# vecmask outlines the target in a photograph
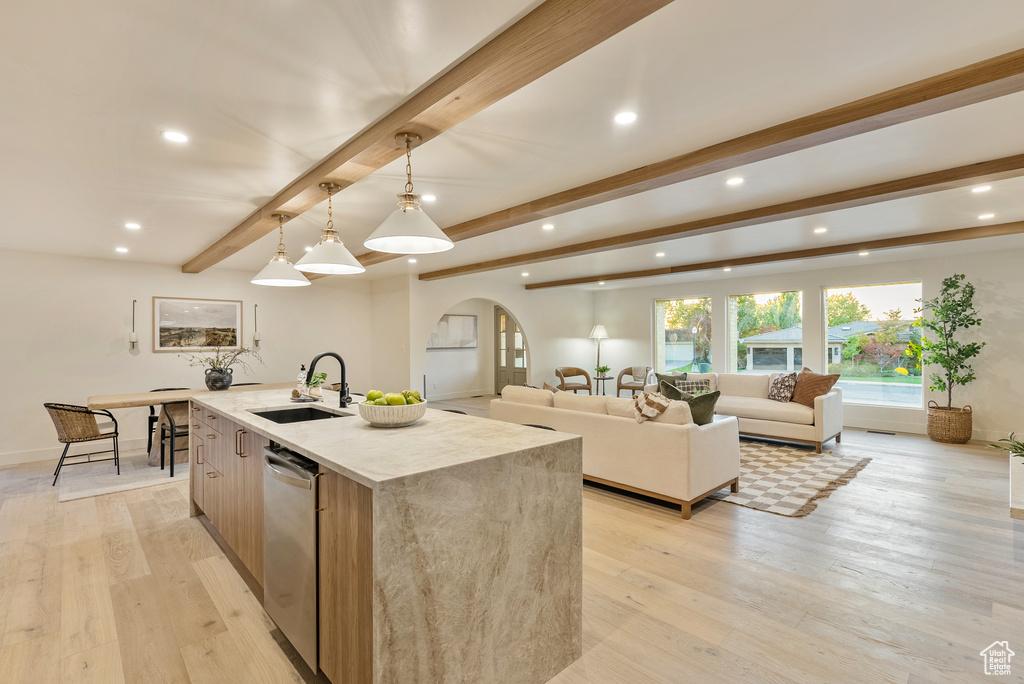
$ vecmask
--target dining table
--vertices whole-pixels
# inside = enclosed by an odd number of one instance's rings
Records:
[[[188,401],[198,394],[209,393],[216,393],[206,389],[183,389],[154,392],[150,391],[129,393],[95,395],[89,397],[87,403],[88,408],[94,410],[104,409],[108,410],[154,406],[175,402]],[[295,381],[290,382],[268,383],[235,386],[223,391],[234,392],[252,390],[287,389],[295,386]]]

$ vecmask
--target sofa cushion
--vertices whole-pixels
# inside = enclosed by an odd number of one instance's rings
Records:
[[[553,396],[553,407],[569,410],[600,414],[607,414],[606,405],[607,397],[598,395],[578,395],[566,392],[559,392]]]
[[[502,400],[518,403],[529,404],[549,407],[553,406],[553,395],[549,390],[510,385],[506,385],[501,392]]]
[[[791,401],[797,380],[797,373],[776,374],[772,374],[769,387],[768,398],[774,401],[786,403]]]
[[[774,421],[786,423],[812,425],[814,421],[814,410],[803,405],[793,402],[783,403],[764,398],[723,395],[718,400],[716,411],[722,415],[728,415],[744,418]]]
[[[822,375],[814,372],[805,367],[798,375],[792,401],[813,409],[815,398],[828,393],[838,380],[841,375],[837,374]]]
[[[704,425],[713,422],[716,409],[716,404],[721,394],[719,390],[698,395],[686,394],[684,398],[689,407],[693,422],[698,425]]]
[[[630,418],[634,418],[634,404],[632,398],[624,397],[608,397],[605,404],[607,414],[612,416]]]
[[[770,379],[769,375],[755,374],[721,374],[718,378],[718,388],[724,396],[754,397],[767,399]]]

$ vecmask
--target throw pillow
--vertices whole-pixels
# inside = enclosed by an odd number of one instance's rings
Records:
[[[780,374],[773,379],[770,384],[768,394],[768,398],[779,402],[787,403],[792,400],[795,387],[797,383],[797,373]]]
[[[546,382],[544,382],[543,385],[543,389],[550,391],[554,393],[561,391],[560,388],[553,386]]]
[[[650,384],[659,384],[664,381],[674,385],[678,382],[686,381],[686,373],[655,373],[656,381]]]
[[[642,423],[659,415],[667,409],[669,405],[669,399],[659,394],[644,392],[634,396],[634,416],[638,423]]]
[[[666,380],[661,380],[659,384],[659,392],[671,400],[683,400],[683,392],[673,384]]]
[[[839,379],[839,374],[817,374],[805,367],[798,375],[793,395],[792,401],[813,408],[815,397],[827,394]]]
[[[713,422],[716,404],[720,395],[720,391],[715,391],[697,395],[693,395],[688,393],[684,394],[684,399],[689,405],[693,421],[696,425],[704,425]]]

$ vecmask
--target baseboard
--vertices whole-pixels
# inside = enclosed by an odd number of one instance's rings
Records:
[[[484,388],[480,389],[464,390],[452,392],[430,392],[427,396],[427,401],[435,400],[440,401],[452,399],[466,398],[493,394],[493,388]]]
[[[9,452],[0,454],[0,467],[43,461],[59,459],[63,450],[63,445],[58,444],[58,446],[41,449],[17,452]],[[119,447],[122,453],[137,449],[144,450],[148,441],[142,437],[137,439],[119,440]],[[69,457],[76,453],[89,453],[88,442],[80,445],[73,445],[69,453]],[[101,450],[110,448],[109,441],[94,443]]]

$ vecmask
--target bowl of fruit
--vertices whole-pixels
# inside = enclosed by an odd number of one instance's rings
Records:
[[[358,404],[359,412],[361,417],[375,427],[400,427],[409,425],[417,421],[425,415],[427,404],[422,398],[418,391],[406,390],[400,393],[386,393],[376,390],[372,390],[366,394],[366,400]]]

